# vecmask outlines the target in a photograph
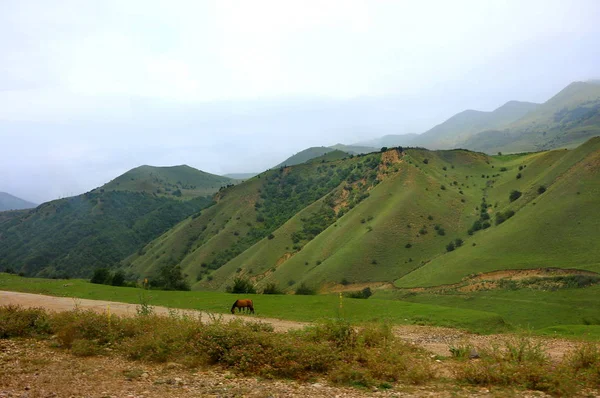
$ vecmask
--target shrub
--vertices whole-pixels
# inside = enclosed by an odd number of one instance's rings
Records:
[[[178,290],[187,291],[191,290],[190,286],[186,279],[187,275],[184,275],[180,265],[175,266],[165,265],[160,269],[158,277],[155,280],[151,281],[151,285],[160,289],[169,290]]]
[[[248,279],[241,277],[238,277],[234,278],[234,283],[230,293],[239,294],[255,294],[256,290],[254,286]]]
[[[522,174],[520,173],[519,173],[516,175],[516,179],[521,179],[522,178]]]
[[[429,162],[429,161],[426,157],[424,160],[423,158],[423,163],[426,164],[430,163]]]
[[[460,238],[456,238],[454,242],[456,247],[457,248],[461,246],[462,246],[463,242],[464,241]]]
[[[296,289],[295,294],[298,295],[314,295],[316,294],[316,290],[314,288],[308,287],[303,281],[300,286]]]
[[[272,282],[270,283],[268,283],[263,290],[263,294],[284,294],[282,290],[278,288],[276,284]]]
[[[367,287],[361,290],[362,291],[351,292],[347,294],[347,297],[351,298],[362,299],[368,299],[373,294],[370,288],[368,287]]]
[[[14,305],[0,306],[0,338],[23,337],[32,336],[39,333],[50,333],[50,328],[46,312],[40,308],[24,308]]]
[[[406,249],[407,247],[407,249],[412,247],[412,244],[411,243],[407,243],[405,246]]]
[[[521,192],[517,190],[513,190],[509,195],[509,201],[512,202],[513,202],[518,199],[522,196],[522,194]]]
[[[538,194],[542,194],[546,191],[546,187],[542,185],[543,186],[539,186],[537,190]]]
[[[95,270],[93,275],[90,281],[91,283],[100,284],[110,284],[112,277],[112,276],[109,270],[105,268],[99,268]]]
[[[450,252],[455,250],[455,247],[454,242],[450,242],[446,247],[447,252]]]
[[[111,285],[116,286],[123,286],[125,283],[125,275],[123,271],[121,270],[117,270],[113,276],[112,275]]]

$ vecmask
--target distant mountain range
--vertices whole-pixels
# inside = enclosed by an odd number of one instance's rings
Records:
[[[0,211],[15,210],[34,208],[38,205],[33,203],[17,197],[5,192],[0,192]]]
[[[536,151],[564,147],[575,147],[592,137],[600,135],[600,80],[590,80],[585,82],[573,82],[543,104],[515,101],[510,101],[491,112],[472,110],[465,110],[421,134],[389,135],[355,144],[377,147],[416,146],[431,149],[443,149],[462,148],[490,153]]]

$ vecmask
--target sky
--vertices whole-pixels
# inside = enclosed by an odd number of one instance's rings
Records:
[[[158,166],[185,164],[216,174],[263,171],[308,146],[348,144],[389,134],[421,133],[464,109],[492,110],[510,100],[544,102],[572,81],[600,78],[600,0],[552,1],[383,1],[330,0],[316,1],[86,0],[0,0],[0,190],[37,203],[86,192],[143,163]]]

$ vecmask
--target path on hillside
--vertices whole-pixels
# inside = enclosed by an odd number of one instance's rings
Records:
[[[406,325],[399,325],[394,327],[394,333],[405,341],[419,346],[436,355],[446,356],[450,355],[449,347],[467,344],[477,347],[488,347],[492,344],[506,339],[508,335],[476,335],[456,329],[430,326]],[[40,307],[52,311],[68,311],[77,308],[99,312],[105,312],[109,309],[112,314],[124,316],[133,316],[137,314],[137,304],[132,304],[99,300],[94,300],[66,297],[60,297],[9,291],[0,291],[0,305],[20,305],[24,307]],[[202,315],[203,321],[209,321],[213,317],[221,318],[226,321],[242,317],[246,321],[266,322],[273,325],[275,331],[280,332],[306,327],[308,323],[270,318],[225,314],[212,314],[204,311],[177,309],[178,313],[193,316]],[[543,344],[545,349],[552,359],[559,360],[568,352],[577,346],[578,342],[555,338],[534,337]],[[167,315],[173,310],[166,307],[153,306],[154,314]]]

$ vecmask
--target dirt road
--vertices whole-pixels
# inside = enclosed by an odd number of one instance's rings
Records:
[[[429,351],[434,355],[446,356],[450,355],[449,347],[468,344],[477,347],[488,347],[492,344],[506,339],[507,335],[476,335],[455,329],[429,326],[408,325],[394,326],[394,333],[405,341],[419,346]],[[41,307],[51,311],[68,311],[76,308],[104,312],[109,309],[111,313],[124,316],[135,316],[139,305],[107,301],[48,296],[44,295],[5,291],[0,291],[0,305],[16,304],[26,307]],[[554,360],[560,360],[569,351],[576,347],[577,343],[572,341],[554,338],[540,338],[535,339],[542,342],[547,353]],[[279,332],[306,327],[307,323],[298,322],[278,319],[226,314],[215,315],[226,320],[242,317],[246,320],[270,323]],[[208,321],[211,314],[204,312],[189,310],[176,310],[180,313],[195,316],[202,314],[202,319]],[[166,315],[173,310],[165,307],[153,306],[154,313]]]

